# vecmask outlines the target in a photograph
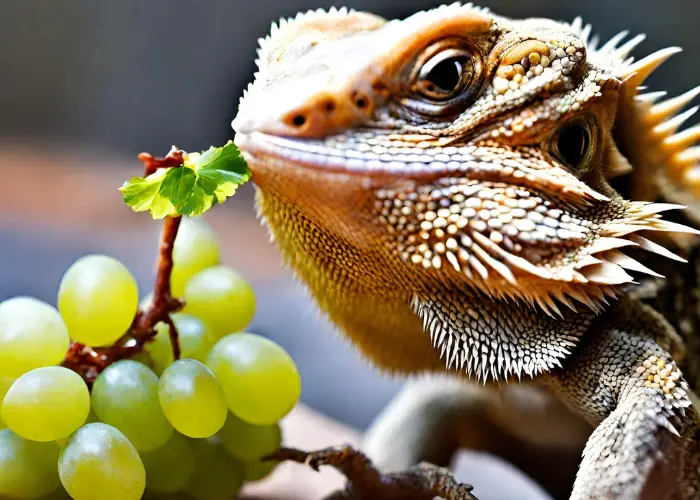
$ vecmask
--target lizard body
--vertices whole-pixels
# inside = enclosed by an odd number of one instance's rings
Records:
[[[288,264],[309,289],[323,312],[381,369],[408,374],[435,373],[475,379],[488,385],[519,381],[550,394],[593,426],[570,498],[700,498],[700,419],[689,398],[700,382],[695,326],[698,320],[695,274],[669,248],[698,265],[696,193],[700,187],[696,171],[698,127],[677,132],[688,113],[677,114],[699,91],[658,103],[657,94],[639,94],[644,78],[676,51],[668,48],[635,62],[629,55],[641,37],[622,43],[622,34],[597,49],[587,25],[542,19],[510,20],[471,5],[452,4],[394,21],[346,10],[314,11],[280,23],[260,45],[256,78],[243,97],[234,124],[236,142],[253,171],[259,211]],[[464,396],[467,405],[452,404],[460,389],[432,398],[429,387],[416,408],[438,408],[465,421],[487,408],[492,423],[509,419],[508,412],[477,405],[475,393]],[[661,216],[688,204],[684,220],[676,222]],[[428,412],[423,420],[443,421],[441,416]],[[670,279],[662,280],[655,268],[661,267]]]

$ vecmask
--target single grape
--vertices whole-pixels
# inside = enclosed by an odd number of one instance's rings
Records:
[[[183,217],[178,231],[173,250],[173,260],[174,264],[171,276],[171,288],[173,296],[182,297],[184,293],[186,284],[192,276],[207,268],[218,264],[220,260],[220,251],[215,234],[211,227],[200,218],[194,219]]]
[[[54,307],[31,297],[14,297],[0,303],[0,375],[15,378],[35,368],[56,365],[62,361],[70,344],[68,331],[59,313]]]
[[[2,417],[8,428],[25,439],[37,441],[53,441],[67,437],[85,423],[90,409],[90,395],[86,384],[80,375],[64,367],[42,367],[29,372],[18,378],[6,394],[2,406]]]
[[[225,392],[229,409],[236,415],[247,422],[258,425],[268,425],[276,423],[290,411],[299,399],[301,388],[300,376],[293,360],[285,350],[273,341],[259,335],[247,333],[238,333],[222,338],[211,350],[207,359],[207,365],[219,380]]]
[[[82,426],[62,447],[58,461],[58,470],[61,482],[66,490],[74,500],[93,500],[97,497],[101,500],[140,500],[144,492],[146,480],[146,472],[137,451],[124,434],[117,429],[104,423],[98,422]]]
[[[175,313],[171,317],[178,331],[182,358],[191,358],[205,363],[207,355],[213,344],[208,334],[208,329],[201,320],[189,314]],[[172,347],[169,335],[169,326],[161,322],[156,325],[157,334],[152,342],[148,344],[147,349],[153,362],[154,371],[159,374],[173,363]]]
[[[183,489],[194,472],[195,464],[195,458],[194,451],[188,439],[178,433],[173,433],[172,438],[161,447],[151,452],[140,454],[146,471],[147,491],[157,493],[173,493]]]
[[[231,268],[219,265],[205,269],[197,274],[186,284],[184,297],[186,302],[184,311],[199,318],[208,326],[213,337],[218,339],[228,334],[240,331],[249,325],[253,318],[255,310],[255,298],[253,290],[243,277]]]
[[[0,498],[32,499],[41,497],[57,489],[60,485],[56,467],[60,447],[55,443],[41,443],[27,440],[15,434],[10,429],[0,430]]]
[[[14,383],[15,379],[10,377],[5,377],[0,374],[0,408],[1,410],[3,400],[5,395],[13,383]],[[0,430],[6,428],[5,424],[0,411]]]
[[[194,447],[196,464],[194,473],[184,490],[195,500],[229,500],[234,497],[243,484],[245,472],[243,464],[230,455],[223,446],[216,438],[203,439],[190,441]]]
[[[189,437],[196,438],[204,438],[212,436],[220,430],[226,420],[228,412],[226,398],[219,382],[210,370],[202,363],[193,359],[180,359],[164,370],[159,383],[159,399],[165,415],[176,430]]]
[[[245,473],[245,482],[252,482],[259,481],[267,477],[278,464],[278,462],[272,461],[264,461],[257,460],[244,463]]]
[[[229,413],[226,422],[218,435],[221,441],[229,452],[235,457],[243,462],[250,462],[261,458],[279,449],[281,442],[281,431],[278,424],[274,424],[261,426],[250,424],[242,420],[233,414]]]
[[[58,308],[67,326],[71,338],[77,342],[93,346],[103,346],[112,344],[125,333],[133,321],[138,305],[138,291],[135,279],[126,267],[119,261],[111,257],[100,255],[90,255],[78,259],[66,272],[61,281],[58,294]]]
[[[125,434],[137,450],[144,452],[155,450],[166,443],[172,435],[173,429],[163,413],[158,398],[158,377],[146,366],[138,362],[130,360],[122,360],[107,367],[95,380],[92,391],[92,409],[100,421],[115,427]]]

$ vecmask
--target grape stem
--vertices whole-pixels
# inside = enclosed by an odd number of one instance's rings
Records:
[[[164,221],[163,229],[161,234],[156,277],[152,301],[138,310],[129,330],[111,346],[93,348],[76,342],[71,343],[62,364],[82,376],[90,388],[98,375],[108,366],[117,361],[130,358],[143,350],[144,346],[156,336],[155,325],[161,321],[169,325],[169,333],[174,360],[178,360],[181,354],[178,331],[170,316],[171,313],[179,311],[184,306],[184,302],[172,296],[171,289],[171,277],[173,266],[173,249],[182,216],[168,216]],[[141,153],[138,157],[144,164],[146,177],[160,168],[180,167],[183,163],[185,152],[174,147],[164,158],[157,158],[147,153]]]

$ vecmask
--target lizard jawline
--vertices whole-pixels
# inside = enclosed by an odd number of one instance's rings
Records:
[[[283,162],[288,166],[292,165],[331,174],[343,174],[369,178],[380,177],[395,177],[421,179],[434,178],[457,173],[465,167],[458,162],[436,162],[426,163],[397,161],[399,160],[383,161],[375,154],[354,153],[348,149],[343,151],[315,142],[271,135],[260,132],[255,132],[248,134],[237,133],[234,142],[243,153],[257,159],[267,157]]]

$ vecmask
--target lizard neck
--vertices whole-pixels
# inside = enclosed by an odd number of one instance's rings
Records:
[[[497,300],[467,286],[449,287],[442,283],[417,283],[403,270],[404,263],[380,245],[353,245],[343,233],[341,220],[336,224],[327,223],[335,214],[303,210],[272,191],[257,189],[257,203],[260,215],[269,227],[285,261],[308,288],[322,312],[349,337],[365,356],[381,369],[398,373],[414,373],[430,371],[448,371],[458,375],[474,375],[484,381],[536,375],[560,366],[559,361],[566,357],[589,326],[595,314],[565,312],[562,318],[549,317],[531,305],[515,300]]]
[[[256,198],[259,214],[269,228],[285,262],[309,290],[320,310],[351,339],[365,357],[382,370],[397,373],[411,373],[444,370],[444,364],[430,347],[430,338],[424,332],[420,321],[410,308],[411,294],[406,287],[401,286],[397,270],[401,262],[375,246],[369,245],[360,248],[351,244],[342,233],[342,219],[337,225],[320,223],[316,218],[322,215],[300,210],[297,206],[271,193],[258,189]]]

